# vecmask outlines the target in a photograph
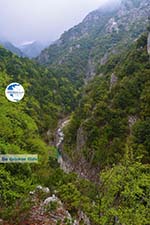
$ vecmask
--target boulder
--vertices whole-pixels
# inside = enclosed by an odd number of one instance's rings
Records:
[[[51,192],[50,191],[48,187],[44,187],[42,190],[43,192],[47,193]]]
[[[58,200],[58,198],[54,195],[52,195],[52,196],[45,199],[44,201],[44,205],[47,205],[51,202],[57,202]]]

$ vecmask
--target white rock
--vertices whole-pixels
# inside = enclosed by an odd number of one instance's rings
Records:
[[[56,145],[56,147],[59,147],[62,141],[60,140]]]
[[[46,187],[42,189],[43,192],[48,193],[50,192],[49,188],[47,187]]]
[[[74,220],[74,221],[73,225],[78,225],[80,224],[76,221],[78,220]]]
[[[148,35],[147,46],[147,50],[149,57],[150,55],[150,31]]]
[[[69,212],[67,211],[66,210],[67,217],[71,222],[72,220],[72,218]]]
[[[41,190],[44,188],[40,185],[39,184],[36,188],[36,189]]]
[[[63,132],[60,132],[59,135],[60,137],[64,137],[64,136]]]
[[[30,191],[29,193],[30,195],[34,195],[35,193],[35,191]]]
[[[60,137],[60,140],[63,141],[65,139],[62,137]]]
[[[45,199],[44,202],[45,205],[49,204],[50,202],[54,202],[58,201],[58,198],[54,195],[52,195],[52,196]]]

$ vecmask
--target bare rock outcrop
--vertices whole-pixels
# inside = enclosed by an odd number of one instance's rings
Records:
[[[85,144],[87,139],[86,136],[85,132],[82,127],[80,127],[77,132],[77,151],[78,151],[83,148]]]
[[[111,91],[112,87],[114,87],[118,80],[117,76],[113,73],[112,73],[110,81],[110,89]]]
[[[147,51],[150,58],[150,31],[148,35],[147,46]]]

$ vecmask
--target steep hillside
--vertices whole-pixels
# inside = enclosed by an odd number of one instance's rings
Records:
[[[75,103],[75,99],[77,92],[68,80],[63,77],[59,78],[51,71],[40,66],[26,58],[20,58],[0,46],[0,109],[0,154],[38,154],[39,164],[19,163],[0,163],[0,218],[7,220],[6,224],[22,224],[22,220],[32,205],[31,199],[29,197],[29,192],[38,184],[47,185],[49,180],[55,171],[52,167],[56,164],[57,165],[56,159],[57,153],[53,147],[49,147],[44,141],[48,142],[53,141],[53,132],[57,125],[57,121],[72,109]],[[12,82],[18,82],[22,84],[25,90],[25,98],[20,102],[14,103],[7,100],[5,96],[5,87]],[[50,188],[53,188],[52,183]]]
[[[8,50],[17,55],[21,57],[24,57],[25,56],[22,51],[11,43],[7,41],[0,41],[0,45],[1,45]]]
[[[34,41],[31,43],[24,44],[19,46],[20,50],[24,53],[24,55],[30,58],[34,58],[38,56],[44,48],[44,46],[40,43],[36,41]]]
[[[10,220],[8,224],[16,223],[19,214],[24,213],[22,210],[26,208],[30,205],[29,200],[27,197],[29,192],[38,181],[41,173],[40,165],[44,165],[47,169],[48,157],[48,152],[50,149],[43,141],[40,135],[37,123],[38,117],[37,113],[34,108],[40,109],[40,103],[34,98],[29,90],[29,85],[31,85],[31,80],[32,78],[28,76],[27,70],[28,66],[33,66],[31,62],[22,61],[16,56],[1,47],[0,48],[0,93],[1,91],[0,100],[0,146],[0,154],[39,154],[40,161],[39,165],[31,164],[8,164],[8,163],[0,165],[0,194],[1,198],[0,203],[0,218]],[[26,91],[26,95],[25,99],[20,102],[15,104],[7,100],[5,96],[5,89],[7,85],[14,81],[19,81],[24,87]],[[37,71],[31,76],[37,75],[38,71]],[[40,179],[44,180],[42,177]],[[32,104],[32,107],[29,105]]]
[[[114,56],[105,65],[100,67],[100,74],[98,75],[85,87],[83,95],[78,107],[72,117],[71,123],[66,131],[66,138],[64,147],[65,151],[69,156],[74,164],[75,170],[80,168],[80,173],[82,172],[86,176],[90,176],[90,168],[94,168],[99,171],[106,167],[110,167],[121,162],[127,154],[129,158],[139,159],[144,163],[149,163],[150,155],[150,147],[149,143],[150,137],[150,128],[149,124],[150,120],[150,97],[149,93],[150,87],[150,69],[149,56],[147,52],[148,35],[144,34],[132,47],[129,52],[120,55]],[[98,175],[96,171],[94,175]]]
[[[150,4],[148,0],[139,1],[129,0],[127,1],[122,1],[120,5],[116,5],[112,8],[107,7],[103,7],[91,13],[78,25],[74,27],[68,31],[64,33],[56,43],[52,45],[48,48],[44,50],[38,58],[38,62],[50,67],[54,67],[61,68],[66,74],[66,76],[75,81],[79,79],[88,79],[92,76],[97,72],[97,67],[101,64],[105,64],[108,59],[108,57],[112,52],[116,54],[126,48],[145,30],[149,13]]]
[[[61,224],[72,225],[148,225],[150,220],[150,169],[149,165],[150,159],[150,46],[150,19],[149,15],[150,4],[148,0],[122,0],[121,5],[116,5],[110,9],[103,7],[91,13],[77,26],[64,33],[58,41],[42,52],[36,61],[18,57],[0,46],[0,154],[39,154],[39,164],[25,164],[9,163],[0,164],[0,223],[6,225],[47,225],[57,225]],[[12,82],[19,82],[25,88],[25,96],[23,100],[17,103],[9,102],[4,95],[6,86]],[[63,164],[68,166],[69,173],[65,173],[58,164],[60,155]],[[63,121],[67,118],[68,124]],[[55,141],[60,144],[55,146]],[[148,27],[148,32],[144,32]],[[88,83],[84,84],[87,79]]]
[[[87,215],[90,220],[90,224],[94,225],[133,224],[148,225],[150,220],[149,213],[149,188],[150,182],[149,178],[150,170],[149,164],[150,156],[150,96],[149,92],[150,88],[150,66],[148,46],[149,42],[149,34],[146,33],[132,45],[131,49],[119,55],[112,56],[108,62],[99,68],[100,72],[85,88],[81,99],[77,108],[73,114],[69,125],[65,129],[65,140],[62,153],[63,162],[68,165],[71,171],[75,171],[80,177],[93,181],[85,184],[85,180],[71,182],[76,185],[72,199],[69,198],[69,194],[72,190],[69,183],[60,188],[60,196],[71,205],[76,203],[74,210],[80,209]],[[77,189],[81,200],[77,200]]]
[[[17,81],[21,83],[25,82],[27,87],[26,90],[26,96],[31,96],[31,98],[28,104],[33,110],[34,106],[33,115],[38,109],[38,118],[37,122],[43,131],[49,128],[53,127],[53,121],[55,121],[58,115],[67,113],[72,110],[76,103],[76,99],[78,92],[65,76],[61,75],[55,73],[55,71],[49,70],[26,58],[20,58],[14,55],[2,48],[0,48],[0,62],[1,70],[6,72],[10,76],[12,81]],[[40,111],[36,105],[36,101],[40,102]]]

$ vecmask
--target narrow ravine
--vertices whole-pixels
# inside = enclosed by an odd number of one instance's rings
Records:
[[[32,203],[32,207],[28,216],[28,218],[23,219],[20,224],[33,225],[57,225],[59,221],[61,225],[65,225],[66,224],[66,220],[67,218],[69,224],[75,225],[79,225],[79,223],[71,217],[70,213],[66,210],[64,205],[58,197],[54,194],[51,197],[50,191],[48,187],[43,187],[39,185],[32,191],[29,192]],[[69,117],[59,121],[57,131],[56,129],[55,138],[55,147],[57,148],[58,154],[58,161],[60,165],[60,168],[65,172],[70,172],[70,168],[67,164],[63,159],[62,150],[62,145],[64,140],[64,136],[63,129],[69,122],[70,121]],[[57,206],[55,210],[48,210],[49,205],[54,203],[58,205]],[[45,196],[45,200],[41,198],[41,192]]]
[[[58,127],[56,131],[56,143],[55,145],[57,149],[58,153],[58,162],[60,166],[61,169],[66,173],[68,173],[72,171],[73,169],[69,163],[64,160],[63,155],[63,142],[65,137],[64,134],[63,129],[70,121],[70,120],[68,117],[66,118],[65,119],[60,121]]]
[[[90,221],[86,214],[82,211],[78,210],[76,218],[73,219],[73,218],[69,212],[65,209],[65,205],[54,193],[51,197],[50,192],[50,191],[48,187],[43,187],[40,185],[38,185],[35,190],[30,192],[31,197],[33,206],[32,207],[29,214],[28,218],[26,218],[21,222],[22,224],[31,225],[31,224],[36,225],[57,225],[59,221],[61,225],[69,224],[72,225],[79,225],[81,221],[85,225],[91,225]],[[55,148],[56,146],[58,155],[58,159],[57,159],[61,169],[66,173],[72,172],[73,168],[69,162],[68,162],[64,159],[63,148],[63,143],[65,136],[63,130],[70,120],[69,118],[65,118],[65,119],[59,121],[58,126],[55,133]],[[56,209],[52,211],[48,209],[49,205],[53,204],[53,203],[57,204],[57,205]],[[45,194],[45,199],[43,200],[41,199],[40,194],[41,193]],[[66,218],[68,222],[64,222],[66,221]]]
[[[60,166],[60,167],[65,173],[69,173],[73,171],[75,171],[74,170],[73,166],[69,162],[64,159],[63,146],[63,142],[65,138],[65,136],[63,130],[68,124],[71,121],[69,120],[71,119],[67,118],[61,121],[60,120],[58,127],[56,131],[56,146],[58,153],[58,162]],[[80,209],[77,214],[78,214],[78,219],[74,221],[73,225],[79,225],[80,223],[80,221],[82,221],[84,225],[91,225],[90,220],[86,214],[82,211]],[[83,177],[79,174],[78,175],[79,177]]]
[[[86,159],[82,158],[82,161],[79,162],[78,166],[70,160],[66,153],[63,150],[63,143],[65,139],[65,137],[63,129],[69,124],[70,120],[70,118],[68,117],[61,120],[58,122],[58,126],[55,133],[55,146],[57,150],[57,160],[59,164],[61,169],[66,173],[76,172],[75,173],[79,176],[77,177],[85,179],[96,183],[99,182],[99,176],[95,175],[100,173],[99,172],[99,171],[94,168],[91,168],[85,160]],[[78,137],[80,137],[83,135],[78,132]]]

